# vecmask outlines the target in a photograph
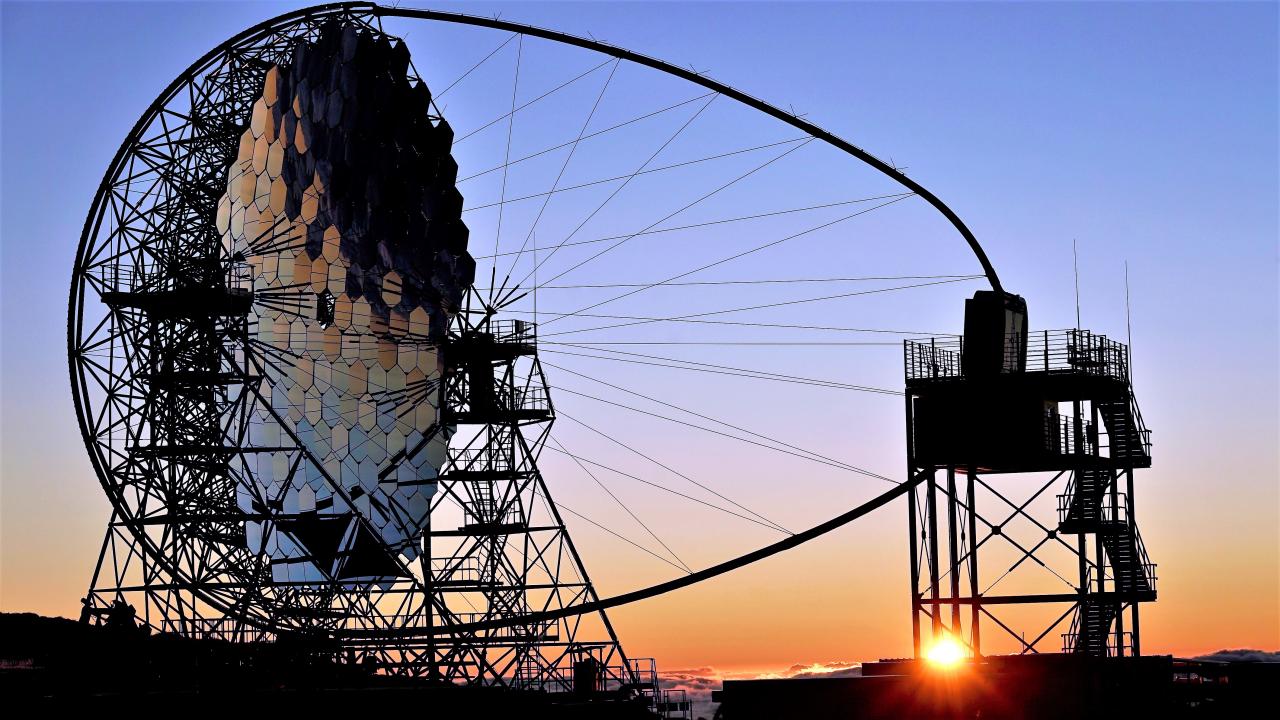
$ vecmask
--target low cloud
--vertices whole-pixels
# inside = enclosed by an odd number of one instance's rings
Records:
[[[834,660],[824,662],[798,663],[779,670],[741,671],[726,671],[711,667],[703,667],[661,671],[661,686],[668,690],[684,690],[688,699],[692,704],[694,718],[712,718],[717,704],[711,701],[711,692],[721,688],[725,680],[816,678],[831,677],[853,677],[861,675],[861,664],[849,661]]]
[[[1280,651],[1267,651],[1251,649],[1225,649],[1206,655],[1200,656],[1194,659],[1200,660],[1226,662],[1250,662],[1273,663],[1280,662]]]

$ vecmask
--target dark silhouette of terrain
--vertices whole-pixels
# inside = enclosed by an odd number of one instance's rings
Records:
[[[556,702],[546,694],[493,688],[464,688],[376,675],[364,666],[329,659],[342,656],[329,648],[295,638],[269,643],[236,643],[148,633],[131,620],[125,607],[102,626],[26,613],[0,613],[0,695],[11,705],[41,705],[53,708],[92,704],[92,708],[136,712],[146,707],[192,707],[202,714],[218,712],[315,711],[422,709],[481,717],[562,718],[651,718],[639,704],[611,702]],[[1196,718],[1270,717],[1274,709],[1272,693],[1280,684],[1280,653],[1257,650],[1225,650],[1190,660],[1152,658],[1164,675],[1141,682],[1122,680],[1115,690],[1143,695],[1123,704],[1130,718],[1135,707],[1159,710],[1156,716]],[[861,678],[826,676],[820,679],[730,682],[730,696],[749,691],[748,705],[725,703],[724,718],[761,717],[848,718],[901,716],[880,714],[858,705],[882,694],[876,686],[856,684]],[[1061,674],[1072,658],[1066,656],[1043,682],[1065,688],[1076,681]],[[937,717],[972,717],[957,708],[965,705],[948,703],[947,711]],[[890,676],[872,679],[872,683],[893,684]],[[997,683],[991,689],[1004,696]]]
[[[259,714],[271,710],[332,712],[431,708],[435,712],[483,717],[558,718],[651,718],[644,706],[634,702],[568,701],[542,693],[493,688],[467,688],[378,675],[363,666],[332,660],[342,654],[320,644],[296,638],[256,643],[235,643],[151,633],[125,620],[125,611],[102,626],[27,613],[0,613],[0,694],[9,706],[80,707],[145,714],[147,708],[186,707],[203,715],[226,712]]]
[[[100,626],[28,613],[0,613],[0,690],[9,696],[25,696],[152,692],[203,692],[226,688],[231,681],[242,690],[327,687],[364,684],[371,675],[362,668],[325,661],[317,646],[296,639],[277,643],[234,643],[210,639],[197,640],[168,634],[152,634],[121,613]]]

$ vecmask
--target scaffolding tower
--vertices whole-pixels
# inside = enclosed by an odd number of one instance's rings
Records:
[[[908,471],[922,483],[911,491],[909,515],[913,644],[916,658],[946,636],[964,645],[974,657],[981,656],[983,625],[1006,631],[1019,641],[1022,653],[1039,652],[1046,639],[1070,617],[1070,628],[1061,633],[1063,652],[1094,656],[1141,655],[1139,604],[1156,600],[1156,576],[1134,518],[1134,471],[1151,466],[1150,438],[1132,390],[1129,350],[1125,345],[1084,329],[1028,332],[1025,301],[1014,295],[982,290],[966,303],[964,336],[905,341]],[[1076,567],[1052,571],[1075,587],[1073,592],[988,594],[980,576],[983,555],[1006,542],[1015,546],[1014,567],[1047,567],[1048,548],[1066,548]],[[1028,638],[995,615],[1000,606],[1036,604],[1067,606],[1049,626]],[[1051,480],[1031,482],[1024,497],[1012,498],[988,481],[989,476],[1052,473]],[[1041,542],[1029,546],[1008,536],[1006,524],[1015,520],[1030,523]],[[1057,517],[1039,517],[1030,506],[1057,486]],[[978,506],[980,494],[1004,504],[997,522],[987,520]]]
[[[537,465],[555,415],[537,351],[536,325],[520,320],[495,320],[490,312],[468,305],[456,320],[445,348],[447,370],[440,388],[444,425],[455,435],[433,500],[423,568],[433,599],[427,611],[428,632],[420,636],[430,674],[446,681],[494,684],[589,696],[636,692],[660,696],[655,673],[644,673],[653,661],[627,658],[605,612],[507,625],[493,630],[454,632],[449,628],[483,622],[510,621],[599,599]]]

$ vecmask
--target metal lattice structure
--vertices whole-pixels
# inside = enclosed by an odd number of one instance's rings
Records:
[[[603,640],[583,638],[580,618],[435,639],[414,631],[484,619],[506,619],[596,597],[537,471],[536,456],[546,430],[524,437],[530,425],[550,426],[551,406],[539,374],[525,367],[525,385],[513,386],[516,361],[537,356],[521,332],[496,335],[462,300],[473,271],[449,147],[453,132],[431,103],[430,89],[413,75],[405,46],[383,34],[369,13],[334,7],[255,28],[207,56],[156,100],[118,156],[90,216],[73,284],[70,334],[73,384],[91,457],[115,508],[86,602],[86,615],[105,621],[126,606],[157,631],[244,641],[298,635],[329,643],[330,652],[392,672],[566,692],[593,666],[598,689],[635,688],[636,675],[602,612]],[[470,519],[456,531],[428,528],[429,508],[448,498],[459,500]],[[449,436],[468,425],[478,429],[474,442],[450,451]],[[551,533],[530,555],[507,537]],[[431,552],[450,537],[469,538],[443,556]],[[458,612],[457,593],[466,593],[471,612]]]
[[[910,493],[909,518],[914,649],[918,658],[945,637],[961,642],[975,657],[982,654],[983,625],[1016,639],[1020,653],[1037,653],[1060,640],[1062,652],[1099,657],[1141,655],[1139,604],[1156,600],[1156,575],[1134,518],[1134,470],[1151,466],[1151,441],[1132,389],[1129,349],[1125,345],[1085,330],[1026,332],[1026,306],[1018,297],[1003,302],[981,292],[966,308],[966,336],[905,343],[909,470],[922,484]],[[999,617],[1011,608],[1039,605],[1062,608],[1045,626]],[[1024,585],[997,592],[1027,574],[1064,584],[1065,592],[1030,590]],[[1000,564],[983,578],[986,557]],[[1030,638],[1017,630],[1030,626]]]

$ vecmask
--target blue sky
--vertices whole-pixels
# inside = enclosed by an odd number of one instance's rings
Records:
[[[1145,534],[1169,581],[1148,633],[1166,632],[1170,649],[1210,649],[1234,643],[1277,644],[1277,512],[1278,284],[1277,5],[1264,3],[618,4],[468,3],[438,7],[538,24],[598,38],[701,70],[813,121],[900,165],[957,211],[979,237],[1008,288],[1028,297],[1033,328],[1074,326],[1072,240],[1079,242],[1082,324],[1124,338],[1124,261],[1130,265],[1137,389],[1148,424],[1156,429],[1157,462],[1140,500]],[[295,5],[263,3],[5,3],[0,8],[3,37],[0,217],[0,470],[3,474],[2,607],[72,613],[92,562],[107,509],[86,461],[70,402],[65,361],[65,292],[84,215],[117,145],[156,93],[201,53],[241,29]],[[904,241],[869,253],[883,267],[971,271],[952,236],[934,257]],[[429,79],[428,61],[464,67],[500,36],[434,47],[419,35],[415,61]],[[886,315],[925,330],[959,329],[959,290],[923,316]],[[1213,612],[1242,618],[1194,633],[1176,628],[1203,620],[1212,602],[1195,588],[1208,582],[1229,591]],[[900,407],[890,400],[857,422],[900,443]],[[901,634],[861,628],[866,655],[901,653]],[[701,565],[728,554],[731,548],[689,532],[686,538]],[[797,525],[825,518],[824,499],[807,498],[789,517]],[[873,608],[897,608],[905,594],[897,586],[858,598]],[[742,662],[810,662],[788,647],[785,659],[752,649],[739,652]],[[640,584],[630,574],[608,568],[597,579],[616,591]],[[622,615],[639,636],[662,638],[638,609]],[[744,587],[728,581],[688,602],[690,608]],[[870,449],[868,464],[892,469],[902,462],[892,452]],[[901,517],[885,517],[874,528],[901,544]],[[840,544],[797,559],[798,566],[839,558]],[[1240,568],[1226,569],[1214,558],[1245,545]],[[708,647],[724,639],[713,628],[686,630]],[[767,488],[748,486],[743,501],[776,502]],[[825,649],[822,630],[798,624],[796,633]],[[870,563],[898,573],[900,556]],[[923,232],[939,231],[935,223],[903,219]],[[666,618],[685,607],[676,602],[657,614]],[[859,578],[841,575],[829,582],[845,587]],[[1234,572],[1248,569],[1255,577],[1248,586]],[[680,661],[699,661],[669,644]]]

